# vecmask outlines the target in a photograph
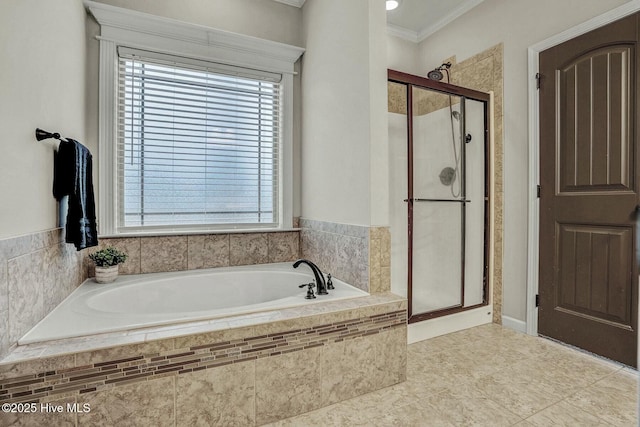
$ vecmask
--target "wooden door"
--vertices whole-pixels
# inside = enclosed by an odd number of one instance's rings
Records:
[[[636,366],[638,269],[635,253],[635,210],[638,203],[637,143],[636,127],[638,111],[637,60],[638,15],[633,15],[544,51],[540,56],[540,175],[541,179],[540,228],[539,334],[550,337],[632,366]]]

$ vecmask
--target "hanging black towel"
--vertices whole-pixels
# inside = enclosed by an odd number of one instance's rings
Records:
[[[66,224],[66,242],[74,244],[78,251],[90,247],[98,245],[94,195],[92,177],[92,156],[89,150],[74,139],[61,140],[58,150],[54,155],[54,169],[53,196],[59,201],[65,196],[69,195],[68,204],[68,210]]]

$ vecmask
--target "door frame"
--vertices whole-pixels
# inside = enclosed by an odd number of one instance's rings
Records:
[[[536,297],[538,293],[539,277],[539,200],[538,196],[540,148],[539,131],[540,120],[539,113],[539,96],[536,76],[539,71],[539,54],[545,50],[640,11],[640,0],[633,0],[627,3],[551,37],[537,43],[528,48],[528,121],[529,145],[528,158],[528,220],[527,235],[528,241],[527,274],[526,327],[527,334],[536,336],[538,329],[538,311],[536,305]]]

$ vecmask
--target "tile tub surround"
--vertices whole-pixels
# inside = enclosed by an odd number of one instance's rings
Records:
[[[104,246],[113,246],[127,253],[128,257],[127,261],[120,265],[120,274],[133,274],[191,270],[207,268],[294,261],[300,257],[300,242],[299,231],[284,231],[219,234],[204,234],[168,236],[101,238],[99,248],[87,250],[84,262],[90,278],[94,275],[93,263],[88,259],[88,254]]]
[[[354,286],[371,293],[390,292],[390,235],[388,227],[372,227],[326,222],[301,218],[300,221],[301,257],[313,260],[321,269],[325,273],[330,273],[334,276]]]
[[[120,425],[124,422],[141,425],[260,425],[293,416],[404,381],[406,377],[406,300],[390,294],[379,294],[360,298],[188,324],[153,328],[89,339],[75,339],[30,346],[15,352],[0,363],[0,402],[34,402],[40,403],[67,401],[91,405],[91,413],[77,414],[77,425]],[[0,424],[16,422],[15,414],[0,414]],[[122,345],[113,346],[119,339]]]
[[[82,259],[85,251],[77,252],[73,245],[64,243],[64,230],[60,228],[54,229],[27,235],[0,240],[0,357],[6,354],[22,335],[30,329],[86,279],[82,266]]]

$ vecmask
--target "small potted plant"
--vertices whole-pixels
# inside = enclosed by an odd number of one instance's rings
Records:
[[[95,280],[99,283],[110,283],[116,280],[118,273],[118,265],[126,261],[127,255],[124,253],[111,246],[109,246],[88,255],[89,257],[95,264]]]

